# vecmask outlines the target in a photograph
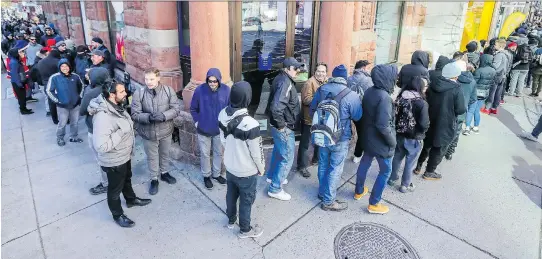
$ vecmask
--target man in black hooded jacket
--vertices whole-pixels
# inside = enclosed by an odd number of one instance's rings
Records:
[[[40,75],[42,79],[41,85],[47,86],[50,77],[54,74],[59,72],[58,62],[60,61],[61,57],[61,53],[57,49],[53,49],[48,56],[43,59],[37,64]],[[53,121],[55,125],[59,122],[57,113],[56,104],[48,98],[49,111]]]
[[[438,80],[436,79],[442,75],[442,70],[446,64],[450,63],[450,59],[448,57],[444,56],[440,55],[442,56],[439,56],[434,70],[431,70],[427,73],[429,73],[429,81],[431,81],[432,82]]]
[[[424,79],[430,81],[428,69],[430,62],[429,54],[425,51],[417,50],[412,55],[411,60],[411,64],[404,65],[401,69],[399,73],[397,84],[401,89],[407,84],[412,81],[415,76],[419,76]]]
[[[420,175],[422,164],[429,158],[423,178],[427,180],[439,180],[443,176],[435,171],[442,159],[448,146],[452,141],[455,135],[457,127],[457,117],[467,111],[464,98],[460,85],[457,80],[461,73],[461,68],[454,62],[446,65],[442,71],[442,75],[436,81],[432,82],[426,93],[429,106],[429,110],[430,126],[425,138],[423,147],[414,173]]]
[[[99,96],[102,92],[102,87],[108,83],[109,75],[109,71],[105,68],[99,67],[90,69],[89,74],[89,84],[84,91],[83,97],[81,103],[79,114],[81,116],[85,116],[85,122],[87,126],[88,130],[88,141],[89,145],[97,160],[97,152],[93,144],[93,116],[89,114],[87,109],[89,105],[91,100]],[[96,195],[107,192],[108,183],[107,174],[98,165],[98,171],[101,176],[101,182],[96,186],[90,189],[89,191],[92,195]]]

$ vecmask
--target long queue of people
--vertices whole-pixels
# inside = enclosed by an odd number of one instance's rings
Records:
[[[467,53],[456,53],[452,58],[438,56],[434,70],[429,70],[434,58],[430,52],[415,50],[410,63],[399,69],[393,64],[377,65],[370,69],[371,63],[365,59],[357,62],[350,77],[346,65],[335,66],[329,77],[326,63],[317,63],[315,73],[302,88],[300,101],[295,85],[295,79],[303,65],[293,57],[285,58],[282,68],[272,82],[266,111],[274,144],[270,164],[266,165],[259,124],[248,111],[252,96],[252,86],[246,81],[235,82],[231,88],[222,82],[221,70],[210,68],[204,82],[195,89],[190,105],[190,111],[197,131],[203,184],[208,189],[213,189],[215,183],[227,186],[226,196],[228,228],[233,229],[239,221],[239,238],[259,237],[264,229],[251,223],[252,206],[255,200],[258,176],[265,176],[268,183],[267,196],[282,201],[292,200],[292,196],[284,190],[295,156],[295,131],[301,130],[301,139],[298,151],[297,170],[302,177],[311,177],[308,167],[318,165],[318,198],[322,201],[321,208],[327,211],[341,211],[348,208],[348,203],[337,198],[336,191],[347,159],[352,138],[357,135],[353,160],[358,166],[355,186],[352,195],[355,201],[369,194],[366,179],[372,161],[376,159],[380,169],[369,198],[368,213],[386,214],[390,209],[380,201],[386,185],[398,187],[402,193],[414,191],[413,174],[423,174],[423,180],[439,180],[443,175],[436,170],[443,158],[451,159],[465,123],[469,132],[479,133],[481,104],[497,109],[504,80],[508,72],[503,40],[496,40],[495,45],[496,53],[472,55],[472,43]],[[79,116],[84,116],[88,131],[88,143],[97,161],[100,183],[89,190],[92,195],[107,193],[107,202],[114,220],[120,227],[133,227],[136,223],[128,218],[121,205],[120,194],[124,196],[127,207],[148,205],[152,200],[136,196],[131,183],[132,172],[131,165],[136,132],[143,140],[149,172],[149,195],[155,195],[159,190],[159,180],[173,185],[177,181],[171,174],[169,153],[174,128],[173,121],[180,113],[179,99],[173,89],[161,83],[159,70],[152,68],[145,71],[145,86],[129,93],[124,84],[112,79],[101,40],[96,37],[93,41],[92,64],[82,70],[66,56],[65,43],[57,42],[48,55],[36,64],[39,77],[30,81],[44,86],[50,109],[58,113],[57,144],[64,147],[65,125],[70,124],[70,142],[81,143],[77,127]],[[10,73],[13,89],[26,87],[20,72],[28,54],[16,48],[18,56],[11,54]],[[536,139],[542,129],[542,125],[537,125],[531,136]],[[404,159],[405,166],[399,183],[399,170]],[[78,46],[77,53],[85,54],[84,46]],[[395,87],[402,88],[397,96],[393,98]],[[131,105],[126,102],[128,94],[132,94]],[[310,146],[314,146],[311,159]],[[474,128],[469,127],[474,118]]]

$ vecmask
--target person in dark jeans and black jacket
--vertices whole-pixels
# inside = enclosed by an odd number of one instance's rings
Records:
[[[252,94],[250,84],[245,81],[235,83],[232,87],[228,106],[220,111],[218,118],[220,130],[220,137],[221,141],[224,146],[224,163],[227,173],[227,191],[226,196],[228,223],[228,229],[234,229],[237,218],[237,211],[239,212],[239,225],[240,227],[239,238],[254,238],[262,235],[263,231],[258,225],[251,226],[251,209],[256,197],[256,192],[258,176],[262,176],[264,172],[265,163],[258,121],[249,115],[247,107],[249,106]],[[239,211],[237,208],[237,204],[239,200]]]
[[[425,99],[425,81],[420,77],[414,77],[411,83],[401,90],[396,101],[398,108],[396,116],[396,128],[397,132],[396,136],[397,144],[393,158],[391,175],[388,181],[389,185],[394,186],[399,177],[398,172],[403,159],[406,158],[404,169],[402,176],[401,185],[399,189],[403,194],[409,191],[414,191],[415,187],[411,181],[411,176],[416,164],[417,159],[423,146],[423,141],[425,134],[429,128],[429,123],[428,105]],[[401,117],[406,116],[399,107],[404,102],[410,102],[411,111],[416,123],[411,127],[408,125],[401,125]],[[402,130],[404,128],[407,130]]]
[[[429,106],[429,112],[430,126],[425,138],[423,147],[414,172],[416,174],[420,174],[423,163],[429,158],[423,178],[427,180],[438,180],[442,178],[441,174],[436,172],[437,167],[441,162],[448,147],[455,135],[457,128],[457,117],[467,111],[461,88],[457,80],[461,73],[461,68],[454,62],[448,64],[443,68],[442,75],[435,82],[431,82],[426,94],[427,101]]]
[[[10,70],[9,69],[10,80],[12,85],[13,91],[18,101],[20,113],[23,115],[33,114],[34,112],[26,107],[26,94],[25,85],[27,80],[27,76],[24,70],[24,66],[21,62],[21,58],[25,53],[17,48],[13,48],[8,51],[8,53],[10,60],[9,66]]]
[[[49,52],[49,54],[37,64],[39,73],[40,73],[42,81],[42,85],[47,86],[49,80],[51,76],[59,71],[58,63],[61,57],[59,50],[54,49]],[[59,120],[58,121],[58,116],[56,104],[48,97],[49,108],[51,117],[54,124],[58,124]],[[45,92],[46,88],[44,91]]]
[[[353,75],[349,77],[347,81],[347,85],[349,89],[356,92],[362,101],[362,99],[365,91],[374,85],[371,78],[370,73],[366,68],[370,63],[366,60],[358,60],[355,65]],[[357,139],[355,147],[354,154],[353,162],[358,164],[361,158],[363,151],[360,135],[362,130],[361,119],[354,122],[356,127]]]
[[[96,149],[93,144],[93,116],[88,113],[88,107],[91,100],[99,96],[102,92],[102,88],[108,83],[109,75],[109,71],[105,68],[94,68],[89,71],[89,80],[90,84],[85,88],[82,99],[79,114],[81,116],[85,116],[85,122],[87,126],[88,130],[88,138],[89,146],[98,160],[97,155]],[[101,176],[101,181],[97,186],[90,188],[89,192],[93,195],[96,195],[107,192],[108,181],[106,172],[100,169],[99,168],[98,172]]]
[[[430,56],[428,52],[420,50],[416,50],[412,55],[411,60],[411,64],[407,64],[401,67],[398,77],[397,85],[401,88],[404,88],[407,84],[411,82],[412,78],[416,76],[419,76],[429,81],[429,77],[428,68],[431,63]]]
[[[275,78],[270,88],[269,100],[267,108],[274,143],[273,152],[271,159],[271,165],[267,173],[268,182],[270,182],[268,193],[269,196],[280,200],[290,200],[291,196],[282,189],[282,186],[285,181],[292,166],[294,158],[295,140],[294,131],[299,121],[300,105],[295,85],[294,77],[299,73],[302,64],[292,57],[287,57],[283,63],[284,67]]]
[[[120,196],[121,192],[125,198],[128,209],[134,206],[145,206],[152,202],[150,199],[144,199],[137,197],[133,189],[131,179],[132,175],[131,160],[135,138],[133,123],[130,116],[122,104],[127,95],[124,85],[111,80],[111,82],[102,88],[102,94],[91,100],[88,109],[89,115],[93,116],[93,145],[97,152],[98,162],[101,167],[107,174],[109,183],[107,191],[107,203],[115,222],[122,227],[133,227],[136,223],[125,215],[121,205]]]

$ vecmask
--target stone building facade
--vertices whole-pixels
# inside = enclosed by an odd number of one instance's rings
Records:
[[[208,68],[215,67],[221,70],[224,83],[230,85],[235,78],[240,80],[242,59],[238,44],[243,42],[240,26],[250,26],[250,21],[241,17],[243,3],[194,1],[185,4],[189,12],[182,12],[179,2],[127,1],[123,3],[123,16],[124,63],[118,66],[119,78],[125,70],[129,73],[134,84],[144,84],[143,71],[153,65],[163,71],[162,82],[171,86],[182,95],[184,111],[176,121],[180,135],[180,144],[175,156],[194,162],[198,156],[197,139],[191,116],[188,112],[193,91],[200,84],[204,82]],[[372,63],[376,58],[382,45],[378,43],[381,32],[378,26],[386,26],[386,20],[378,17],[388,8],[380,6],[381,2],[373,2],[301,1],[284,3],[269,1],[268,7],[278,11],[277,17],[284,15],[293,17],[302,10],[299,2],[304,2],[307,9],[310,4],[314,11],[311,17],[301,17],[307,20],[314,19],[310,40],[311,47],[310,58],[315,61],[327,62],[329,69],[343,63],[352,71],[356,60],[367,59]],[[101,37],[108,48],[114,52],[111,34],[112,23],[110,2],[79,1],[73,2],[40,2],[47,17],[64,35],[69,35],[77,44],[90,43],[91,37]],[[428,14],[427,3],[421,2],[398,2],[395,13],[387,13],[388,17],[394,18],[397,25],[391,26],[394,34],[390,36],[396,44],[397,48],[383,51],[391,55],[390,62],[401,64],[410,63],[411,54],[422,47],[425,37],[424,28]],[[183,78],[189,75],[181,73],[181,62],[182,37],[189,43],[190,78],[184,78],[187,83],[183,85]],[[181,21],[190,24],[188,41],[184,28],[180,28]],[[292,34],[286,33],[286,45],[294,40]],[[297,29],[295,22],[300,22],[297,18],[288,28]],[[260,26],[267,17],[260,17]]]

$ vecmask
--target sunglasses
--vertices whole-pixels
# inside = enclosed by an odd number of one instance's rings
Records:
[[[64,45],[60,45],[59,47],[66,47],[66,45],[62,44]]]
[[[208,83],[218,83],[218,80],[208,80]]]
[[[31,41],[35,41],[37,39],[33,38],[30,38]]]

